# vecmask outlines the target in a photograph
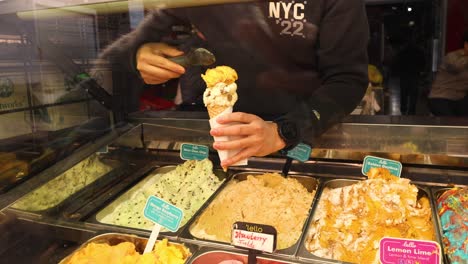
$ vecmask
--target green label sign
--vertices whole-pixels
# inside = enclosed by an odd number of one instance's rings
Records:
[[[108,146],[105,146],[103,147],[96,152],[98,153],[104,153],[104,154],[109,152]]]
[[[362,174],[366,176],[367,176],[368,171],[372,168],[385,168],[389,170],[391,174],[400,177],[402,169],[402,165],[400,162],[392,160],[377,157],[371,156],[366,156],[363,163],[362,170]]]
[[[181,159],[186,160],[202,160],[208,158],[209,152],[209,150],[207,146],[184,143],[181,146],[180,151],[180,155]]]
[[[309,145],[303,143],[299,143],[296,147],[288,151],[287,156],[288,157],[297,160],[301,162],[305,162],[309,159],[312,149]]]
[[[180,225],[181,221],[183,217],[183,213],[182,210],[163,200],[159,198],[151,195],[148,199],[144,209],[144,216],[150,220],[164,227],[173,232],[177,231]]]

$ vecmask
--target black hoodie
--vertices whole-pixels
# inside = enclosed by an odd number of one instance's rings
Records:
[[[228,65],[238,72],[239,78],[237,82],[239,99],[234,107],[234,111],[248,112],[264,117],[281,117],[295,122],[301,129],[302,134],[309,142],[352,111],[361,100],[368,85],[367,63],[368,24],[363,0],[315,0],[295,1],[286,0],[282,1],[266,1],[159,10],[150,13],[136,30],[124,36],[106,49],[102,55],[129,71],[135,71],[135,53],[143,43],[163,41],[174,32],[174,26],[184,25],[202,33],[206,41],[197,40],[197,46],[204,46],[215,54],[218,65]],[[199,75],[204,69],[190,67],[181,79],[182,90],[189,94],[201,94],[205,88]],[[186,43],[178,48],[187,49]],[[194,98],[197,96],[185,96],[185,98]]]

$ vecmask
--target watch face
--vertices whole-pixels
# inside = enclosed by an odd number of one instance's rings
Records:
[[[297,138],[298,134],[296,124],[292,122],[283,122],[281,125],[281,134],[284,135],[282,136],[288,140],[293,140]]]

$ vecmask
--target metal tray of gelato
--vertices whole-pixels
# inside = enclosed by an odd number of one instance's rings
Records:
[[[411,184],[409,179],[394,179],[362,180],[334,179],[324,182],[318,196],[318,200],[314,207],[297,254],[298,258],[306,262],[333,263],[377,263],[379,254],[377,245],[382,237],[393,237],[435,241],[440,243],[440,239],[435,221],[436,214],[431,202],[430,192],[427,188]]]
[[[72,167],[38,188],[34,190],[20,199],[12,205],[11,209],[21,212],[25,212],[42,215],[56,215],[60,213],[67,214],[71,212],[64,212],[68,207],[77,204],[86,204],[107,187],[114,182],[119,180],[128,169],[130,165],[120,161],[101,157],[97,153],[79,162]]]
[[[439,233],[442,239],[442,243],[441,246],[443,250],[445,259],[445,263],[451,264],[468,263],[468,249],[467,245],[468,237],[468,186],[458,186],[453,188],[448,187],[432,188],[433,202],[434,202],[433,206],[437,209],[437,222]]]
[[[228,251],[210,248],[202,248],[193,255],[189,262],[191,264],[248,264],[248,257],[247,253],[240,251]],[[275,257],[274,259],[264,255],[258,255],[256,258],[256,264],[284,264],[299,263],[296,261],[283,259]]]
[[[211,162],[208,159],[203,161],[189,161],[177,166],[173,165],[160,167],[150,171],[146,177],[124,193],[112,201],[89,220],[96,223],[133,229],[144,230],[150,232],[155,224],[143,216],[144,207],[149,196],[154,195],[180,208],[185,214],[178,231],[172,232],[163,228],[161,234],[167,236],[177,236],[184,226],[212,195],[216,192],[228,176],[221,170],[213,170]]]
[[[286,178],[276,173],[254,172],[241,172],[233,175],[231,179],[206,207],[195,216],[189,228],[183,231],[181,239],[190,239],[202,244],[221,244],[229,247],[231,236],[232,225],[238,221],[274,226],[278,233],[276,250],[273,255],[282,255],[293,256],[296,252],[315,198],[315,194],[320,182],[314,177],[307,175],[291,174]]]
[[[84,243],[73,252],[62,260],[61,260],[59,264],[68,264],[73,257],[78,257],[78,255],[74,256],[76,254],[86,257],[82,260],[90,261],[89,263],[115,263],[116,260],[122,260],[122,258],[130,257],[129,252],[133,253],[133,257],[140,257],[143,253],[147,243],[148,239],[139,236],[116,233],[106,233],[93,237]],[[160,258],[169,262],[175,260],[169,258],[174,257],[174,254],[166,254],[165,250],[170,251],[175,249],[179,251],[184,259],[184,263],[188,263],[189,258],[199,249],[196,245],[186,244],[182,244],[170,241],[167,241],[167,244],[163,243],[158,247],[158,243],[165,241],[158,240],[158,241],[153,252]],[[94,252],[98,253],[102,259],[94,259],[95,262],[91,261],[88,257]],[[121,248],[118,249],[114,248],[111,251],[110,248],[119,245],[120,244]],[[127,243],[124,247],[121,243],[125,242],[130,242],[132,246]],[[119,249],[123,250],[122,252],[118,252]],[[112,256],[115,261],[111,261]],[[84,248],[88,249],[84,252]],[[105,253],[109,249],[108,254]],[[170,246],[172,250],[168,249]],[[180,261],[180,258],[176,259]],[[137,261],[131,262],[136,263]]]

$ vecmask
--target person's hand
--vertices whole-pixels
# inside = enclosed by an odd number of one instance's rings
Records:
[[[145,83],[148,84],[159,84],[164,83],[171,79],[180,77],[185,71],[184,67],[167,59],[166,57],[173,57],[182,55],[183,52],[175,48],[164,43],[148,43],[141,46],[138,50],[136,56],[136,67]]]
[[[230,126],[215,128],[210,131],[211,136],[241,136],[242,138],[230,141],[220,142],[215,142],[213,147],[218,150],[229,150],[242,149],[236,155],[220,162],[223,169],[243,159],[253,156],[265,156],[281,149],[285,147],[285,144],[278,134],[277,129],[277,124],[265,121],[259,117],[254,115],[240,112],[235,112],[218,117],[216,121],[221,124],[226,124],[234,122],[241,123]]]

